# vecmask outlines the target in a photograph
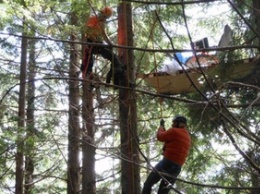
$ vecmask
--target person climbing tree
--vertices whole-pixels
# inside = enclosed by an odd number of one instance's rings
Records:
[[[103,44],[103,40],[104,41],[111,47],[113,45],[112,44],[109,39],[105,32],[105,24],[106,20],[112,16],[113,12],[113,10],[109,7],[104,7],[99,13],[90,17],[86,23],[86,30],[85,37],[88,43],[95,43],[102,44],[104,45],[91,45],[86,47],[85,52],[84,58],[81,66],[81,70],[84,78],[87,74],[91,75],[92,74],[92,70],[94,61],[93,54],[100,54],[102,57],[111,61],[111,67],[109,72],[107,76],[106,82],[109,84],[113,75],[115,85],[123,85],[124,77],[124,65],[121,63],[116,54],[113,53],[110,48],[109,48]]]
[[[180,116],[176,116],[173,120],[172,127],[165,131],[164,122],[163,118],[160,122],[160,126],[157,132],[157,139],[162,142],[164,142],[163,151],[163,158],[154,168],[144,183],[142,194],[151,194],[152,186],[161,180],[160,185],[158,190],[158,194],[165,194],[169,193],[170,189],[169,184],[173,185],[175,182],[175,178],[180,174],[181,168],[185,161],[188,155],[191,144],[191,139],[188,130],[186,129],[187,121],[186,117]]]

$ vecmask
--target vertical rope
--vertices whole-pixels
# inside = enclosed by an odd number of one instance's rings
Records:
[[[157,69],[158,65],[157,64],[155,52],[153,52],[154,60],[155,70],[157,85],[158,89],[158,93],[160,93],[160,86],[158,73]],[[160,109],[160,118],[164,117],[163,116],[162,103],[164,101],[160,100],[159,99]],[[154,32],[152,29],[152,35],[151,33],[152,37],[153,49],[155,49],[154,42]]]

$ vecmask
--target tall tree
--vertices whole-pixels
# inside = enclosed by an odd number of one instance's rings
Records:
[[[119,88],[119,101],[120,123],[121,149],[121,167],[122,169],[121,176],[122,194],[140,194],[140,178],[139,171],[140,173],[139,164],[139,142],[137,134],[137,116],[136,99],[136,95],[134,90],[128,90],[124,88]],[[118,44],[125,46],[133,46],[132,12],[132,8],[131,3],[123,2],[119,4],[118,11]],[[126,66],[126,73],[125,77],[127,85],[125,87],[133,85],[135,82],[135,72],[133,50],[123,49],[119,49],[118,53],[123,62]]]
[[[23,186],[24,180],[24,139],[25,121],[26,117],[25,113],[26,95],[26,86],[27,56],[27,49],[28,43],[27,45],[26,31],[27,27],[25,21],[23,24],[23,36],[21,42],[21,57],[20,76],[19,95],[19,99],[18,103],[19,103],[18,113],[18,117],[17,142],[16,165],[16,177],[15,194],[23,194],[24,190],[24,184]]]
[[[253,20],[254,26],[254,27],[256,31],[259,34],[255,35],[257,36],[257,40],[256,44],[259,45],[260,45],[260,11],[259,13],[260,7],[260,1],[256,0],[253,0],[252,5],[252,6],[254,9],[253,8],[253,13],[252,13],[254,21]],[[260,51],[260,49],[257,50]]]
[[[81,137],[80,120],[80,113],[79,98],[80,100],[79,91],[79,83],[77,74],[78,70],[77,64],[79,63],[79,45],[75,43],[70,43],[70,50],[69,83],[69,100],[68,135],[68,156],[67,189],[67,194],[74,194],[79,193],[80,189],[80,182],[81,178],[80,169],[80,142]],[[72,25],[78,26],[78,19],[75,13],[72,12],[70,20]],[[71,32],[70,39],[72,42],[78,40],[76,32]]]
[[[93,92],[91,88],[91,83],[89,75],[87,75],[83,82],[82,108],[83,131],[82,138],[82,152],[83,156],[82,161],[82,193],[96,194],[95,175],[95,158],[94,131],[94,118],[93,97]]]
[[[33,192],[33,182],[34,178],[33,177],[35,162],[34,163],[35,151],[35,144],[36,138],[35,121],[35,89],[36,63],[36,54],[35,56],[36,49],[35,44],[36,46],[36,40],[30,40],[28,44],[29,46],[30,44],[29,52],[28,73],[28,80],[27,101],[27,109],[26,113],[27,117],[26,124],[26,131],[25,152],[25,188],[24,193],[27,194],[32,194]]]

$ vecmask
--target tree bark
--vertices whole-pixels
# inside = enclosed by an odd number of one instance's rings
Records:
[[[82,156],[83,154],[82,163],[82,193],[94,194],[96,193],[95,174],[95,151],[96,149],[94,143],[95,142],[94,135],[95,134],[94,129],[94,118],[93,97],[94,93],[93,95],[91,80],[91,75],[88,74],[84,79],[83,84],[82,106],[82,118],[83,122],[82,127],[83,127],[82,138]],[[83,54],[85,49],[85,48],[83,46],[82,51]]]
[[[121,165],[122,173],[121,180],[122,190],[122,194],[140,194],[140,183],[139,154],[139,148],[138,150],[139,143],[137,135],[137,121],[136,98],[136,94],[134,90],[126,90],[123,88],[119,88],[119,100],[120,122],[121,146]],[[122,2],[118,8],[118,44],[125,46],[133,46],[132,16],[132,8],[130,3]],[[127,66],[126,80],[127,86],[133,86],[135,81],[135,73],[133,61],[134,61],[133,50],[119,49],[119,55],[124,64]]]
[[[259,34],[260,32],[260,11],[259,13],[260,7],[260,1],[258,0],[253,0],[253,12],[255,20],[255,29],[256,29]],[[260,186],[260,182],[259,173],[258,176],[256,172],[252,172],[251,175],[252,185],[256,187],[258,187]],[[255,159],[256,163],[260,163],[260,159],[257,155],[256,153]],[[259,192],[258,189],[256,189],[251,191],[251,194],[257,194]],[[260,37],[258,37],[257,39],[258,47],[260,44]],[[260,50],[259,48],[258,51]]]
[[[28,75],[28,83],[27,100],[28,104],[27,105],[27,117],[26,124],[27,122],[26,138],[26,142],[25,148],[26,146],[25,167],[25,189],[24,193],[27,194],[31,194],[33,189],[33,184],[32,186],[33,181],[34,165],[34,155],[35,143],[34,145],[35,139],[35,119],[34,115],[35,105],[34,107],[35,99],[35,80],[34,82],[35,76],[35,68],[36,64],[35,59],[35,47],[36,41],[32,39],[29,43],[30,47],[29,57],[28,70],[29,70]]]
[[[253,22],[255,23],[253,24],[258,34],[260,34],[260,11],[259,13],[260,7],[260,1],[258,0],[253,0],[252,5],[253,8],[255,8],[251,10],[253,10],[254,21]],[[257,37],[257,44],[260,45],[260,37]],[[260,50],[259,48],[258,51]]]
[[[26,78],[27,58],[27,38],[24,36],[26,35],[25,30],[25,25],[23,25],[24,31],[21,44],[21,56],[20,77],[20,85],[19,92],[18,123],[17,138],[16,142],[17,146],[16,159],[16,179],[15,190],[15,194],[23,194],[24,188],[23,189],[24,175],[24,142],[23,135],[24,137],[25,119],[25,101],[26,95],[25,97],[26,87]]]
[[[70,46],[70,62],[69,77],[71,78],[69,81],[69,115],[68,123],[69,121],[68,128],[68,155],[67,186],[67,194],[74,194],[79,193],[80,189],[81,178],[80,173],[80,158],[79,160],[80,148],[81,134],[79,117],[80,113],[79,100],[79,82],[76,78],[77,78],[77,72],[78,70],[77,65],[79,61],[78,50],[79,52],[79,45],[71,43]],[[71,25],[77,25],[77,18],[75,14],[71,12]],[[71,33],[70,39],[75,42],[77,39],[75,35]]]

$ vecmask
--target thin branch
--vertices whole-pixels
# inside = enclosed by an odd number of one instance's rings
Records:
[[[133,0],[122,0],[122,1],[134,3],[148,4],[157,5],[181,5],[184,3],[180,2],[167,2],[153,1],[149,1]],[[223,1],[221,0],[199,0],[195,1],[185,1],[184,4],[196,4],[203,3],[218,2]]]
[[[253,32],[260,38],[260,34],[257,32],[258,31],[254,29],[250,23],[250,22],[247,21],[247,20],[242,14],[237,7],[231,0],[227,0],[228,2],[233,8],[241,18]]]
[[[249,158],[247,154],[246,154],[240,149],[235,140],[235,139],[229,131],[225,125],[225,122],[223,122],[223,129],[229,138],[235,148],[243,157],[247,162],[248,160],[248,162],[260,175],[260,167],[256,164]]]
[[[78,44],[85,45],[91,45],[103,47],[111,47],[110,45],[106,45],[98,43],[93,43],[82,41],[73,41],[60,39],[56,39],[46,36],[46,37],[26,36],[9,33],[0,33],[0,35],[7,35],[21,38],[23,37],[27,37],[25,38],[30,39],[45,40],[57,42]],[[193,52],[193,50],[191,49],[157,49],[141,48],[137,47],[125,46],[117,45],[113,44],[112,47],[117,48],[127,49],[139,51],[153,52],[158,53],[165,53],[182,52],[184,53],[189,52]],[[196,49],[195,52],[201,52],[220,51],[231,51],[241,49],[260,49],[260,46],[258,45],[244,45],[240,46],[236,46],[220,47],[216,47],[201,49]]]

